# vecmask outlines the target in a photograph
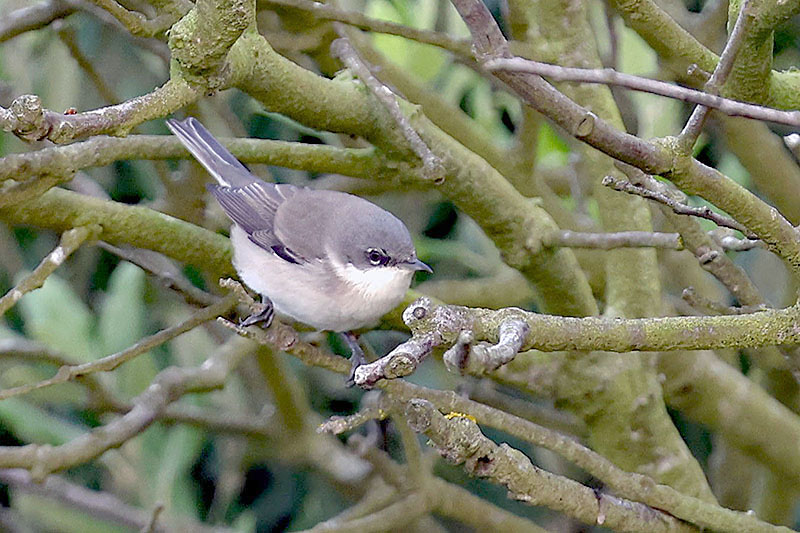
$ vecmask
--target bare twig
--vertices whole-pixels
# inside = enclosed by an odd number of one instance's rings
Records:
[[[330,433],[336,435],[350,431],[362,425],[368,421],[377,419],[381,420],[387,417],[389,414],[378,406],[368,406],[351,415],[345,416],[340,416],[336,415],[331,417],[323,423],[318,426],[317,431],[321,433]]]
[[[181,78],[172,78],[162,86],[149,93],[115,105],[80,113],[70,114],[59,113],[43,108],[40,98],[35,95],[23,95],[16,98],[7,109],[0,107],[0,128],[27,140],[41,140],[46,138],[57,143],[62,143],[86,136],[103,134],[124,135],[134,127],[145,121],[163,116],[196,100],[203,93],[197,86],[191,85]]]
[[[309,0],[258,0],[260,5],[294,8],[308,12],[320,19],[344,23],[362,30],[399,36],[411,40],[441,48],[459,56],[468,57],[470,52],[470,44],[468,40],[455,38],[440,32],[419,29],[383,20],[368,17],[359,12],[339,9],[331,5]]]
[[[422,399],[412,399],[408,404],[406,412],[410,425],[415,431],[425,434],[443,457],[450,463],[463,464],[466,471],[473,475],[486,478],[503,485],[508,489],[510,497],[531,505],[541,505],[559,511],[590,525],[604,525],[616,531],[684,532],[688,533],[698,531],[694,526],[685,523],[666,513],[652,509],[641,503],[627,501],[598,492],[575,481],[549,473],[533,465],[523,453],[505,443],[498,445],[484,435],[474,420],[467,416],[447,417],[438,411],[430,401]]]
[[[671,233],[636,231],[629,231],[602,233],[588,232],[580,232],[568,230],[558,230],[545,235],[542,239],[542,244],[547,247],[563,247],[608,250],[620,248],[632,248],[647,247],[676,250],[681,250],[685,248],[681,235],[677,233]],[[763,241],[752,239],[742,239],[726,234],[720,235],[717,230],[707,232],[723,249],[731,251],[745,251],[760,247],[765,247]]]
[[[141,340],[129,348],[94,361],[77,365],[62,366],[53,377],[36,383],[0,390],[0,400],[24,394],[60,383],[64,383],[86,374],[113,370],[122,364],[190,330],[203,323],[215,318],[231,309],[238,301],[238,295],[229,295],[210,306],[202,309],[178,325],[168,328]]]
[[[66,356],[42,344],[25,339],[12,337],[7,339],[0,340],[0,358],[15,358],[26,362],[33,362],[44,363],[58,367],[71,364],[71,360]],[[101,409],[115,409],[121,406],[109,389],[97,376],[87,374],[82,381],[88,390],[95,405]]]
[[[502,392],[494,380],[487,378],[476,380],[467,380],[458,387],[457,391],[473,400],[561,433],[575,436],[580,439],[588,435],[585,423],[575,415],[565,410],[561,410],[549,404],[542,404],[530,398],[513,396]]]
[[[298,533],[339,533],[361,531],[383,531],[389,529],[402,529],[406,525],[411,523],[430,511],[430,500],[422,491],[412,493],[384,508],[368,515],[341,523],[333,523],[323,522],[312,528]]]
[[[723,251],[729,249],[746,248],[751,244],[765,247],[765,242],[747,239],[732,243],[728,237],[734,231],[727,228],[717,228],[709,232],[703,231],[695,218],[678,215],[666,205],[658,203],[658,207],[670,224],[678,230],[686,248],[694,254],[702,268],[717,278],[742,305],[758,305],[764,302],[763,297],[743,269],[732,261]],[[627,176],[632,183],[670,198],[682,204],[686,198],[685,194],[668,184],[658,180],[629,165],[618,162],[616,166]]]
[[[381,181],[382,187],[414,184],[421,189],[420,165],[413,165],[398,159],[391,159],[372,148],[339,148],[334,146],[260,139],[231,138],[219,140],[243,163],[259,163],[324,173],[335,173]],[[29,178],[38,179],[42,176],[57,176],[60,182],[68,181],[75,171],[85,168],[107,165],[120,160],[142,159],[161,160],[191,157],[185,147],[174,136],[130,135],[124,138],[96,136],[86,140],[65,145],[53,146],[30,152],[8,154],[0,159],[0,181],[13,180],[20,184]],[[4,205],[7,201],[4,194],[1,201]]]
[[[396,347],[388,354],[373,362],[359,366],[355,371],[354,382],[360,387],[367,389],[371,388],[379,381],[383,379],[395,379],[409,375],[415,371],[425,358],[429,355],[436,344],[434,340],[437,335],[431,334],[412,338]]]
[[[171,403],[186,393],[215,389],[223,385],[229,373],[249,351],[241,349],[239,345],[232,343],[221,348],[198,367],[192,368],[169,367],[160,372],[153,380],[148,388],[132,400],[133,408],[125,415],[68,442],[57,446],[30,444],[19,446],[0,446],[0,468],[23,468],[31,471],[32,479],[41,481],[50,473],[84,463],[99,456],[106,451],[119,446],[151,425]]]
[[[72,229],[63,234],[58,246],[52,252],[46,256],[33,272],[24,278],[13,288],[0,298],[0,317],[20,300],[23,295],[42,286],[48,277],[76,250],[87,240],[97,237],[101,231],[101,227],[92,225]]]
[[[90,0],[90,1],[111,14],[133,35],[143,37],[151,37],[159,34],[170,28],[181,16],[171,13],[161,14],[150,20],[142,14],[137,12],[128,10],[115,0]]]
[[[411,125],[408,119],[403,113],[393,92],[372,75],[368,67],[359,57],[355,50],[346,38],[339,38],[331,44],[331,53],[338,58],[356,75],[387,110],[396,122],[412,150],[423,162],[423,174],[433,181],[438,182],[444,179],[444,168],[440,159],[430,149]]]
[[[746,103],[652,79],[621,73],[609,68],[593,69],[566,67],[514,57],[514,58],[492,58],[482,64],[486,69],[496,72],[504,71],[535,74],[546,77],[554,81],[613,85],[667,97],[712,108],[731,116],[739,116],[772,122],[796,127],[800,127],[800,111],[787,111]]]
[[[97,246],[115,255],[138,266],[154,275],[159,282],[165,287],[179,292],[188,303],[195,305],[209,306],[218,301],[217,297],[194,286],[173,263],[169,258],[152,250],[142,249],[126,246],[119,247],[100,241]]]
[[[41,483],[35,481],[30,473],[22,469],[0,469],[0,481],[14,490],[37,495],[57,501],[101,519],[111,521],[124,526],[137,529],[146,527],[152,515],[146,511],[130,506],[111,493],[92,490],[70,482],[59,476],[49,476]],[[160,533],[192,532],[203,533],[225,533],[233,530],[222,526],[211,527],[184,519],[174,519],[168,518],[163,525],[156,524],[152,531]]]
[[[57,32],[60,39],[79,66],[83,70],[94,85],[100,96],[109,104],[117,104],[119,100],[115,93],[102,77],[91,60],[81,50],[74,30],[60,22],[56,22]]]
[[[607,176],[602,179],[602,184],[618,191],[636,195],[664,204],[671,208],[676,214],[692,216],[713,221],[720,226],[734,229],[741,232],[750,239],[757,239],[757,236],[750,231],[745,227],[733,219],[715,212],[706,206],[694,207],[676,201],[666,195],[631,183],[625,180],[621,180],[611,176]]]
[[[5,13],[0,21],[0,43],[1,43],[23,33],[43,27],[76,11],[77,7],[71,2],[63,0],[52,0],[15,10],[10,13]]]
[[[707,94],[717,95],[722,87],[733,68],[734,62],[745,35],[747,21],[750,15],[749,10],[749,0],[742,0],[739,13],[733,29],[713,73],[705,85],[704,89]],[[700,134],[710,111],[709,107],[700,105],[695,108],[677,139],[684,151],[689,152]]]
[[[681,298],[694,308],[710,311],[715,314],[724,315],[737,315],[753,313],[763,311],[770,308],[765,304],[750,306],[735,307],[722,304],[715,302],[704,297],[697,293],[693,287],[687,287],[682,291]]]

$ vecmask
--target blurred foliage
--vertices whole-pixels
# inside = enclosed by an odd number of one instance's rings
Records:
[[[77,483],[117,494],[124,502],[149,512],[160,503],[170,515],[225,525],[236,531],[278,531],[311,527],[354,503],[351,497],[321,472],[264,443],[243,445],[243,438],[186,425],[157,423],[117,450],[108,451],[97,462],[64,474]],[[0,338],[25,338],[39,342],[72,363],[91,361],[135,344],[139,339],[187,318],[191,308],[139,268],[95,247],[83,247],[38,290],[26,295],[0,324]],[[79,47],[120,101],[147,92],[168,78],[168,63],[115,26],[83,11],[56,23],[0,44],[0,105],[8,105],[10,95],[36,93],[50,109],[91,109],[108,105],[59,39],[60,28],[68,28],[77,34]],[[435,279],[470,279],[493,276],[504,267],[499,252],[474,222],[435,193],[388,193],[369,197],[402,218],[414,232],[420,257],[434,267]],[[375,35],[371,41],[380,52],[466,114],[499,145],[509,147],[522,114],[518,102],[439,49],[390,35]],[[0,402],[0,444],[63,443],[109,420],[113,413],[88,408],[86,388],[71,382]],[[204,100],[192,108],[215,133],[346,146],[351,141],[326,132],[318,132],[262,110],[259,105],[239,92],[228,91]],[[158,372],[169,365],[198,366],[218,345],[222,331],[210,323],[148,352],[99,379],[122,402],[144,391]],[[167,194],[181,194],[164,185],[191,171],[188,164],[161,166],[145,161],[122,161],[80,173],[77,179],[94,181],[108,197],[120,202],[162,208]],[[18,531],[101,532],[132,531],[39,495],[14,492],[4,505],[20,518]],[[466,28],[447,2],[424,0],[366,0],[349,2],[351,8],[376,18],[466,38]],[[0,226],[0,292],[5,293],[55,245],[55,236],[45,231]],[[344,388],[342,378],[292,362],[287,364],[303,385],[310,404],[320,417],[354,412],[363,392]],[[258,414],[271,397],[267,390],[252,390],[253,374],[246,368],[230,378],[224,390],[183,398],[180,403],[222,414],[231,411]],[[686,105],[647,94],[630,94],[641,137],[647,138],[677,132],[689,111]],[[484,481],[467,480],[461,468],[437,464],[436,473],[461,484],[497,505],[553,525],[554,531],[586,531],[549,513],[508,500],[505,491]],[[631,30],[612,17],[621,71],[658,76],[660,65],[654,52]],[[539,127],[536,159],[540,169],[574,172],[573,141],[544,121]],[[784,269],[764,251],[755,251],[739,260],[772,302],[780,303],[790,291]],[[752,187],[748,173],[711,128],[699,148],[698,156],[745,186]],[[41,361],[1,360],[0,383],[4,389],[52,376],[57,367]],[[706,465],[714,446],[710,432],[675,412],[675,422],[697,458]],[[591,480],[544,452],[495,432],[488,435],[517,447],[551,470],[566,471],[590,484]],[[783,26],[777,34],[775,52],[780,61],[797,62],[800,27],[795,23]],[[431,361],[410,380],[442,389],[455,388],[462,380]],[[253,171],[283,182],[310,184],[326,176],[253,165]],[[391,423],[382,423],[381,444],[393,458],[403,458],[399,438]],[[403,337],[392,331],[375,331],[366,336],[379,353],[385,353]],[[38,148],[39,144],[26,145],[9,135],[0,135],[0,156]],[[227,224],[214,205],[207,205],[205,225],[223,232]],[[576,206],[568,191],[576,183],[554,182],[565,208]],[[184,271],[198,287],[215,287],[216,282],[199,271]],[[0,0],[0,14],[34,4],[24,0]],[[137,127],[139,133],[166,133],[161,121]],[[332,336],[318,339],[341,354],[348,351]],[[600,45],[608,47],[608,30],[601,20]],[[687,2],[688,9],[700,10],[702,2]],[[445,530],[461,531],[459,524],[446,523]],[[593,2],[598,13],[605,13],[604,4]],[[596,205],[590,204],[588,213],[596,218]]]

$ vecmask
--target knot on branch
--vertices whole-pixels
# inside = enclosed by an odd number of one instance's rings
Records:
[[[519,309],[509,309],[499,312],[455,306],[435,304],[430,298],[422,297],[413,302],[403,313],[403,320],[412,332],[412,338],[398,346],[388,354],[372,363],[362,365],[355,370],[354,382],[362,388],[371,388],[381,379],[393,379],[410,375],[432,351],[436,346],[451,345],[444,358],[449,369],[461,372],[468,371],[480,374],[495,369],[512,360],[526,342],[530,329]],[[474,340],[487,340],[495,344],[482,344],[469,348]]]
[[[513,360],[524,344],[530,331],[528,324],[524,320],[512,317],[502,321],[498,329],[498,343],[492,344],[483,342],[472,346],[474,335],[472,331],[461,331],[455,344],[444,353],[444,363],[450,371],[478,375],[495,370]]]
[[[483,455],[480,451],[486,440],[476,422],[468,417],[456,415],[448,417],[439,412],[431,402],[424,399],[417,398],[409,401],[406,408],[405,413],[409,425],[413,431],[426,435],[437,450],[449,463],[458,464],[469,461],[471,457]]]
[[[12,102],[8,110],[8,116],[3,129],[13,133],[21,138],[28,140],[40,140],[44,138],[49,134],[51,127],[45,115],[45,111],[42,106],[41,99],[35,95],[21,95]]]

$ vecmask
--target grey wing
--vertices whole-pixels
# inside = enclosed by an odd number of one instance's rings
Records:
[[[266,250],[271,251],[283,259],[290,262],[300,264],[307,262],[305,258],[288,247],[275,233],[274,228],[275,216],[279,208],[285,201],[304,189],[287,184],[275,185],[266,183],[259,180],[242,187],[226,187],[214,185],[208,187],[228,216],[248,234],[250,240]]]

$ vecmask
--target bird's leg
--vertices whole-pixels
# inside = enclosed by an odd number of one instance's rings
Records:
[[[350,356],[351,366],[349,376],[346,382],[346,387],[352,387],[355,383],[354,378],[356,369],[367,361],[363,351],[359,344],[357,335],[349,331],[341,333],[343,338],[351,350],[351,358]]]
[[[261,299],[260,310],[252,314],[241,321],[240,325],[246,327],[256,324],[263,323],[263,328],[268,328],[272,323],[274,316],[274,308],[272,302],[268,297],[261,295]]]

